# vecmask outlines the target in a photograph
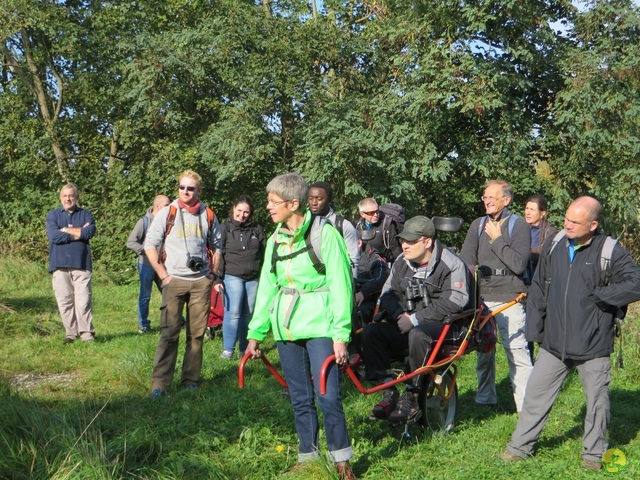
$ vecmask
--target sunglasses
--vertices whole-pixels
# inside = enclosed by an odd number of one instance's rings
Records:
[[[367,211],[361,211],[360,213],[364,215],[371,216],[373,216],[379,213],[379,210],[373,210],[375,211],[371,211],[365,212]]]
[[[185,189],[189,192],[194,192],[196,189],[196,187],[192,186],[179,185],[179,189],[181,190],[185,190]]]

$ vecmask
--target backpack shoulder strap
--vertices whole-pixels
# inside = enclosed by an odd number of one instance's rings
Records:
[[[334,224],[333,224],[336,229],[340,234],[340,235],[344,237],[343,228],[343,226],[345,218],[344,216],[338,215],[336,213],[336,219]]]
[[[481,219],[478,226],[478,239],[480,238],[484,230],[484,228],[486,224],[487,219],[486,215],[481,218]]]
[[[143,223],[143,230],[141,238],[141,243],[143,243],[146,237],[146,235],[149,225],[149,219],[146,215],[142,217]]]
[[[617,240],[608,235],[602,247],[600,257],[601,279],[601,283],[603,286],[609,284],[611,280],[611,260],[612,254],[616,244],[617,244]]]
[[[518,218],[518,216],[512,213],[509,218],[508,223],[508,229],[509,237],[513,236],[512,235],[515,224]]]
[[[206,206],[208,228],[211,229],[213,225],[214,221],[215,215],[214,211],[208,206]]]
[[[325,218],[315,215],[305,237],[305,241],[308,249],[309,255],[316,271],[321,274],[325,272],[325,266],[322,259],[321,247],[322,243],[322,231],[325,224],[329,223]]]
[[[165,237],[168,236],[172,229],[175,224],[175,220],[177,211],[177,209],[175,205],[171,204],[169,208],[169,212],[166,220]]]
[[[545,260],[546,271],[545,272],[545,298],[548,292],[551,281],[551,256],[556,246],[565,236],[565,231],[564,229],[555,234],[551,242],[549,250],[547,253]]]

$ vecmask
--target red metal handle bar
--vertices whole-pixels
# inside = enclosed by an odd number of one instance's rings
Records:
[[[283,378],[278,372],[271,364],[263,353],[260,358],[263,362],[267,368],[274,377],[283,388],[288,388],[286,381]],[[238,385],[240,389],[244,388],[244,374],[246,362],[251,358],[251,353],[247,352],[243,357],[240,363],[238,370]]]

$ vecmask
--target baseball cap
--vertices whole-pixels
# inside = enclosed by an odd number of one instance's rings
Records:
[[[406,221],[402,232],[396,236],[399,238],[411,242],[423,237],[430,238],[434,238],[436,233],[435,226],[430,218],[423,216],[415,216]]]

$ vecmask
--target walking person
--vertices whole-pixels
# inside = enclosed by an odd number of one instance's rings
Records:
[[[640,269],[625,249],[617,241],[610,252],[608,272],[604,276],[602,258],[607,237],[598,230],[602,206],[595,198],[584,196],[573,201],[565,213],[563,238],[546,243],[541,254],[539,265],[530,288],[527,303],[527,339],[540,343],[540,351],[528,383],[523,406],[517,425],[505,452],[499,456],[505,462],[521,461],[531,455],[565,379],[574,367],[580,376],[586,400],[584,427],[582,439],[582,467],[594,471],[602,469],[602,457],[608,448],[607,429],[610,417],[609,386],[611,381],[610,360],[615,338],[615,316],[619,309],[640,299]]]
[[[185,305],[187,309],[186,324],[186,346],[182,366],[181,385],[188,389],[198,389],[203,357],[202,346],[209,313],[211,284],[208,250],[213,252],[213,272],[218,270],[221,260],[220,226],[212,210],[201,202],[202,182],[200,175],[188,169],[179,176],[178,198],[158,212],[148,231],[144,246],[146,255],[162,283],[162,300],[160,324],[161,331],[154,362],[152,377],[152,397],[162,397],[170,389],[177,359],[180,333],[182,325],[182,312]],[[218,283],[214,288],[222,289]]]
[[[95,334],[92,312],[92,265],[89,241],[96,233],[95,219],[89,211],[78,206],[79,195],[77,187],[73,184],[66,184],[60,191],[61,206],[49,212],[46,218],[46,229],[49,241],[49,271],[52,275],[52,285],[66,334],[63,343],[69,344],[79,337],[82,341],[93,341]]]
[[[247,333],[248,325],[252,315],[256,297],[261,266],[263,261],[266,238],[263,227],[253,220],[254,207],[252,199],[246,195],[241,195],[233,204],[229,218],[223,222],[221,226],[224,267],[223,272],[223,277],[225,304],[224,319],[222,328],[223,336],[223,353],[219,356],[223,359],[232,359],[236,343],[238,345],[238,356],[243,357],[247,346]]]
[[[351,268],[344,241],[335,228],[319,217],[312,218],[311,212],[306,208],[308,188],[306,183],[298,173],[287,173],[274,178],[267,186],[269,215],[277,225],[275,233],[268,239],[259,285],[255,309],[249,328],[247,352],[254,358],[262,356],[259,346],[271,329],[275,338],[281,363],[288,385],[299,443],[298,463],[319,459],[319,425],[315,402],[323,412],[325,431],[330,457],[335,463],[341,478],[355,478],[348,463],[352,454],[339,387],[338,367],[329,369],[325,395],[313,394],[319,392],[322,363],[331,355],[335,355],[337,365],[347,363],[347,346],[351,333],[352,289]],[[321,256],[324,267],[317,269],[310,257],[310,252],[305,237],[314,235],[314,228],[321,228]]]
[[[514,199],[513,188],[507,182],[500,180],[492,180],[486,184],[481,198],[487,215],[474,220],[471,224],[459,255],[468,266],[477,266],[480,272],[480,292],[488,308],[492,310],[513,299],[526,290],[523,278],[530,252],[530,230],[526,222],[509,211],[508,207]],[[525,311],[523,303],[517,303],[494,317],[496,321],[509,364],[509,373],[517,413],[521,411],[526,385],[532,369],[532,363],[528,345],[525,339]],[[497,404],[495,347],[486,353],[478,352],[476,369],[478,381],[476,396],[476,404],[495,408]]]
[[[169,205],[170,201],[166,195],[157,195],[152,206],[147,211],[144,217],[140,218],[134,227],[127,241],[127,247],[137,254],[137,268],[139,276],[140,285],[138,301],[137,314],[139,330],[140,334],[151,333],[151,328],[149,318],[149,305],[154,282],[161,293],[161,282],[150,263],[144,251],[144,242],[149,226],[158,212],[164,207]]]

